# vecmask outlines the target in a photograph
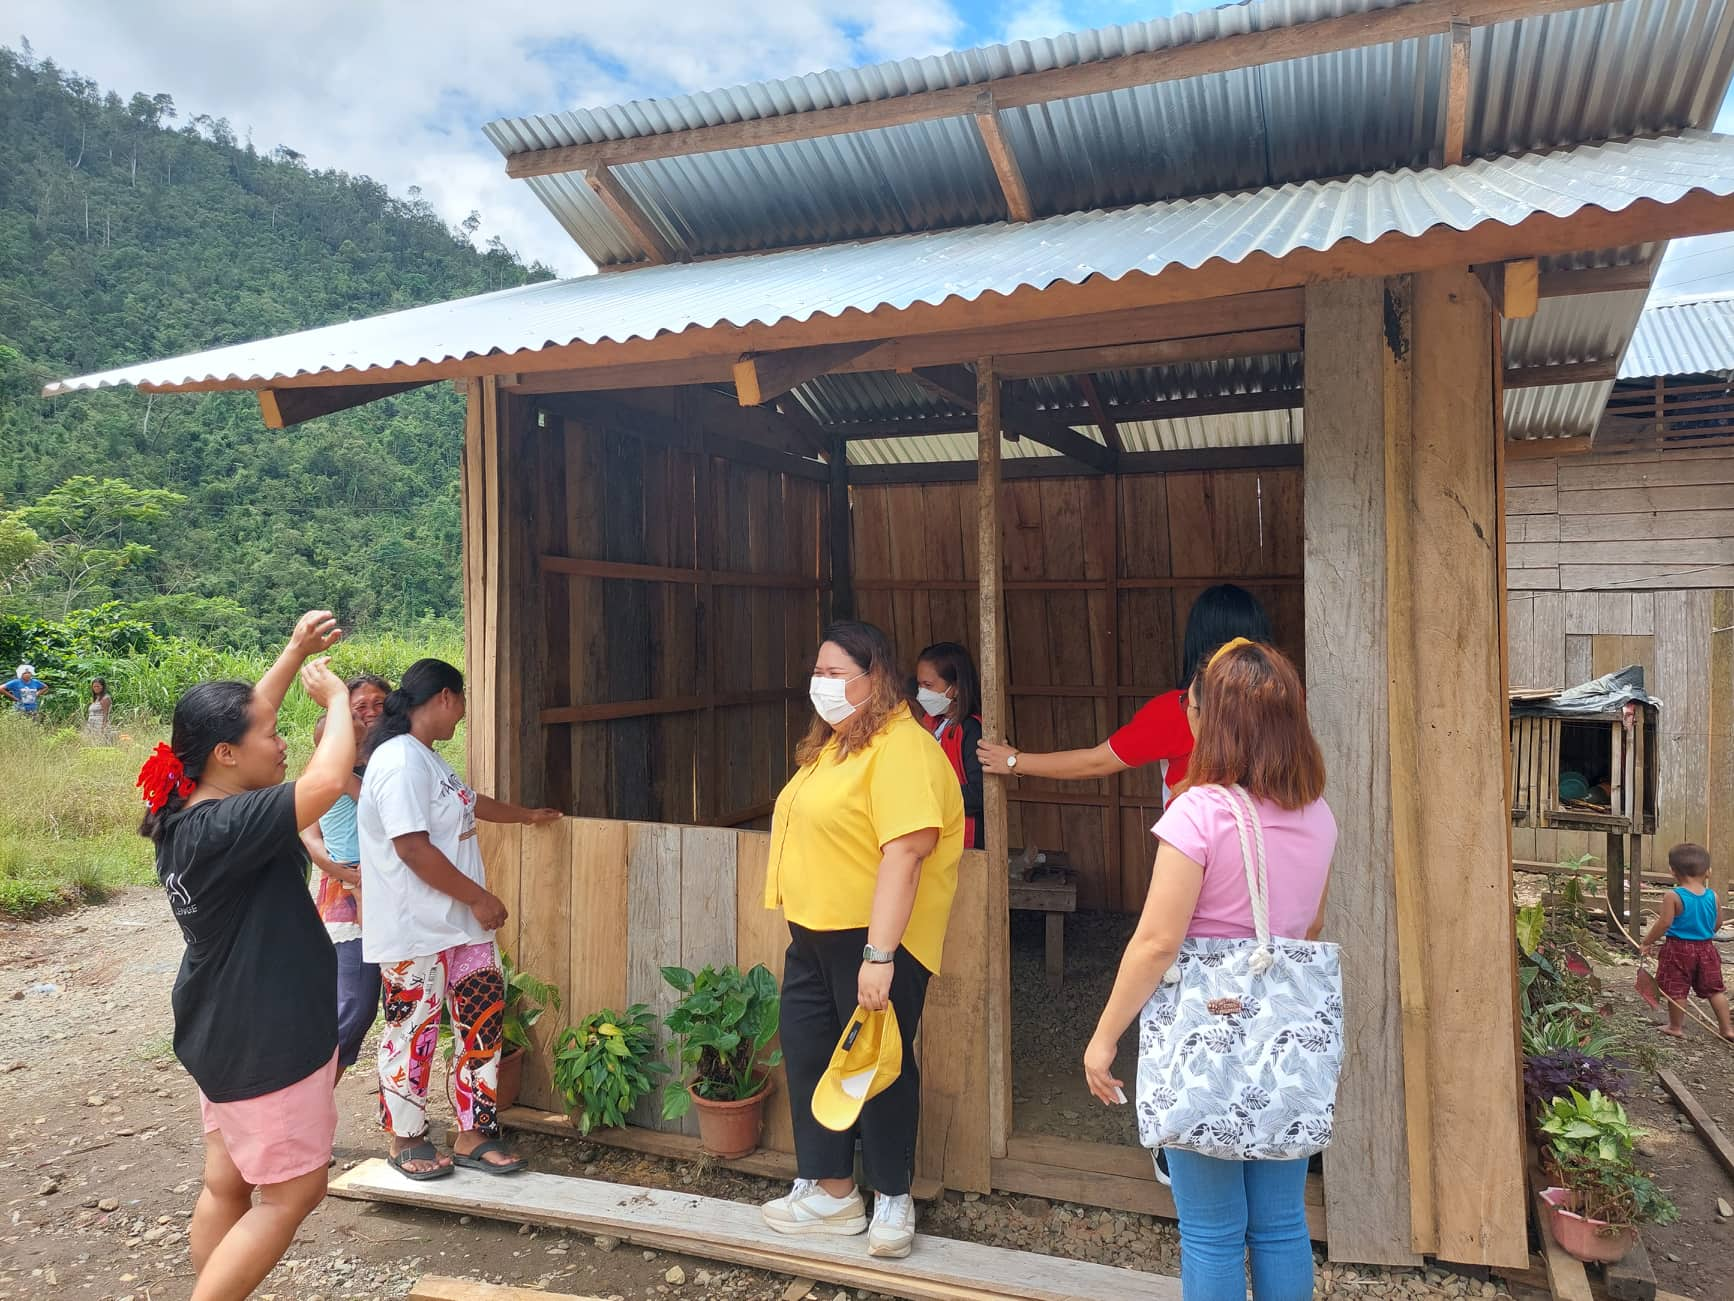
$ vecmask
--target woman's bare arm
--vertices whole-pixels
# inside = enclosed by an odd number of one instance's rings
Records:
[[[1111,776],[1129,768],[1105,741],[1092,748],[1044,753],[1018,751],[1012,746],[984,740],[978,746],[978,755],[984,772],[1002,776],[1015,775],[1061,780],[1083,780]],[[1015,770],[1007,769],[1006,762],[1013,753],[1018,756]]]

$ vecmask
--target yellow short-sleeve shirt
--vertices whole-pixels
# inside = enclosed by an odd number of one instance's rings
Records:
[[[912,914],[901,944],[930,972],[938,972],[964,842],[964,815],[959,784],[942,749],[904,706],[899,708],[885,728],[864,747],[838,762],[833,743],[813,762],[799,769],[780,793],[775,806],[765,898],[767,908],[781,907],[790,922],[815,931],[867,928],[884,845],[904,835],[935,826],[941,830],[936,848],[923,862]]]

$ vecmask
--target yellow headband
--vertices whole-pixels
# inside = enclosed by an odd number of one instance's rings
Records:
[[[1244,637],[1236,637],[1218,648],[1210,658],[1206,665],[1207,669],[1211,666],[1226,653],[1238,647],[1256,644],[1252,640]]]

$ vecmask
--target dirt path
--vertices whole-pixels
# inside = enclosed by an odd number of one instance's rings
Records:
[[[0,1299],[77,1298],[186,1301],[193,1285],[184,1230],[200,1183],[201,1147],[194,1087],[171,1054],[169,996],[183,944],[157,889],[137,887],[106,904],[31,924],[0,923]],[[420,1273],[441,1273],[620,1300],[675,1296],[766,1301],[786,1296],[790,1279],[568,1233],[332,1199],[316,1212],[258,1296],[288,1301],[402,1297]],[[1173,1275],[1179,1271],[1175,1228],[1145,1217],[1018,1197],[953,1195],[922,1210],[924,1232]],[[538,1169],[758,1202],[781,1191],[764,1181],[569,1141],[519,1136]],[[1322,1267],[1321,1296],[1397,1298],[1483,1296],[1503,1289],[1436,1272],[1356,1270]],[[339,1088],[338,1168],[375,1155],[381,1147],[366,1079],[353,1073]],[[810,1293],[816,1301],[859,1301],[864,1295],[821,1284]],[[433,1126],[442,1134],[450,1119],[436,1103]]]

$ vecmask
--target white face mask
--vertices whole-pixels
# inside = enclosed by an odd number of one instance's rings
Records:
[[[816,713],[831,726],[836,727],[854,714],[858,707],[849,702],[846,695],[846,685],[863,675],[858,673],[855,678],[845,679],[828,678],[815,675],[810,679],[809,695]]]
[[[932,717],[942,717],[947,713],[953,702],[949,694],[922,687],[917,691],[917,699],[922,708]]]

